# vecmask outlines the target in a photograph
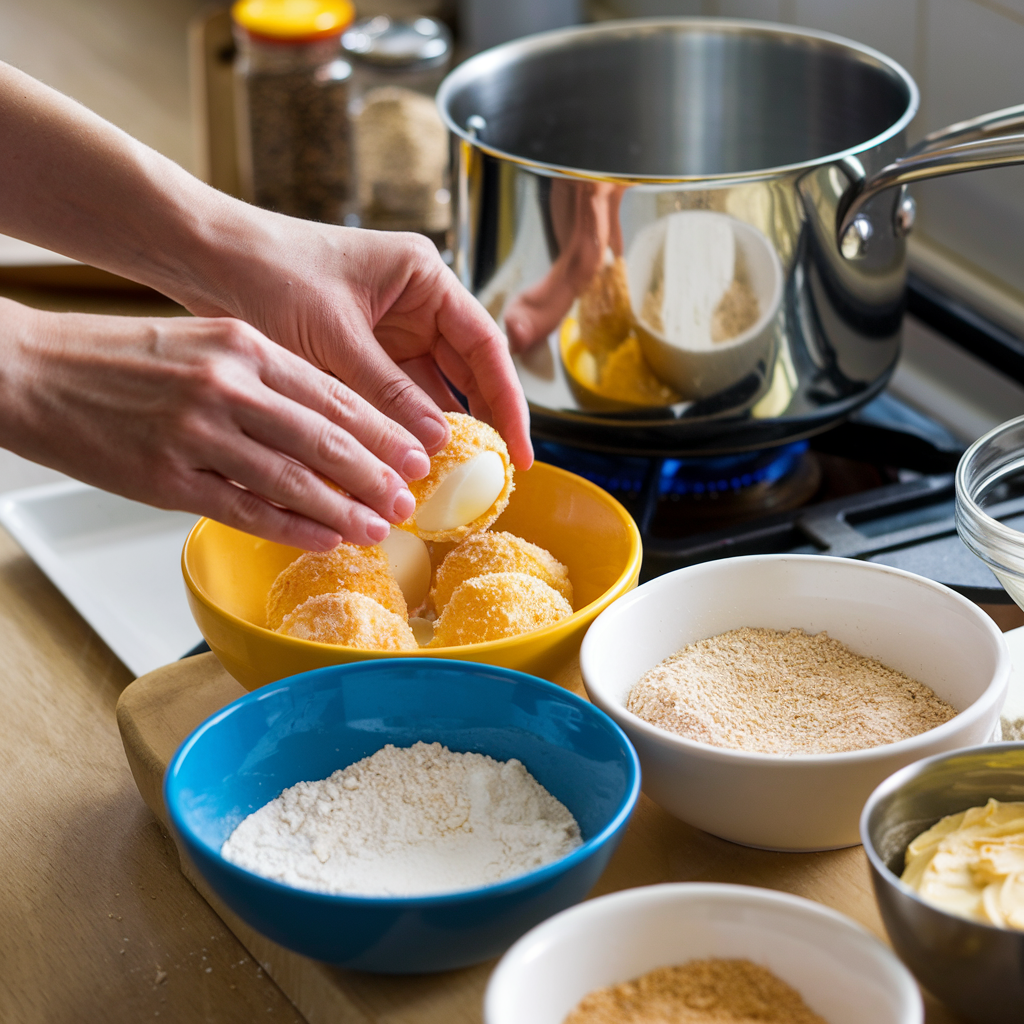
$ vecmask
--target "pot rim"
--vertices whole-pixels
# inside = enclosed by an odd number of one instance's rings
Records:
[[[738,19],[690,17],[659,17],[616,20],[537,33],[486,50],[461,63],[444,78],[436,95],[436,104],[442,119],[452,134],[484,153],[549,177],[599,181],[628,185],[733,184],[760,181],[843,161],[873,149],[902,132],[918,112],[921,96],[916,82],[899,63],[879,51],[836,34],[762,21]],[[810,41],[845,50],[853,59],[867,63],[877,63],[903,81],[909,93],[907,105],[901,116],[883,132],[852,147],[805,161],[749,171],[693,175],[632,175],[594,171],[543,162],[516,155],[479,140],[472,131],[457,123],[448,111],[453,94],[474,79],[498,67],[519,61],[528,56],[558,49],[578,39],[590,39],[604,35],[635,35],[659,30],[686,29],[738,34],[744,32]]]

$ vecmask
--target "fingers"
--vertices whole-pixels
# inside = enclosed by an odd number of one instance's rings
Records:
[[[404,481],[423,478],[429,472],[430,462],[420,442],[399,424],[379,411],[344,384],[275,346],[262,373],[264,383],[276,393],[298,404],[295,408],[276,401],[266,408],[254,409],[243,423],[247,431],[268,445],[280,447],[311,467],[340,482],[337,474],[353,457],[355,448],[363,447],[396,471]],[[276,436],[270,436],[266,428],[267,417],[274,421]],[[327,429],[331,424],[343,429]]]
[[[275,542],[308,550],[329,550],[342,541],[364,545],[376,543],[380,538],[370,535],[376,531],[360,530],[355,517],[348,527],[340,532],[291,510],[274,505],[252,492],[235,485],[218,474],[207,471],[197,471],[189,489],[191,497],[187,511],[205,515],[234,528]]]
[[[235,430],[222,431],[216,457],[209,468],[267,500],[330,526],[347,537],[354,532],[376,540],[387,533],[387,522],[401,522],[412,514],[416,506],[405,480],[422,477],[429,471],[429,458],[409,434],[339,382],[253,332],[244,356],[256,361],[259,374],[258,383],[237,368],[220,372],[218,392],[208,397],[215,416],[217,407],[224,407]],[[317,473],[338,484],[356,503],[326,486]],[[359,502],[366,506],[353,520]]]
[[[347,535],[352,529],[351,511],[348,507],[349,496],[366,508],[355,525],[360,532],[372,528],[386,536],[388,522],[402,522],[415,510],[415,502],[401,477],[342,432],[342,439],[336,450],[344,453],[339,467],[330,475],[319,476],[295,451],[288,451],[280,441],[281,452],[270,446],[275,442],[241,432],[223,440],[215,461],[209,463],[220,475],[277,504],[324,523]],[[282,422],[271,420],[270,432],[285,436],[287,428],[275,430]],[[331,487],[324,478],[337,484],[344,494]]]
[[[301,531],[307,540],[324,547],[334,546],[341,539],[358,544],[374,544],[384,539],[390,531],[389,522],[363,502],[330,486],[308,468],[243,436],[234,444],[221,450],[210,464],[211,470],[196,470],[189,484],[201,490],[215,505],[216,511],[205,513],[235,526],[248,532],[268,536],[267,530]],[[409,499],[408,512],[394,518],[398,521],[410,515],[414,503],[408,491],[402,491]]]
[[[342,370],[345,383],[366,399],[384,415],[398,422],[421,442],[427,453],[432,454],[441,449],[448,441],[449,429],[440,409],[428,395],[384,350],[367,325],[353,325],[351,329],[355,336],[352,340],[353,357],[346,359]]]
[[[0,443],[27,456],[132,499],[211,516],[247,532],[307,548],[327,548],[343,539],[362,544],[374,544],[387,535],[390,523],[407,518],[415,504],[395,461],[410,479],[428,470],[429,460],[416,440],[333,379],[240,322],[228,319],[95,317],[81,314],[32,314],[0,327],[0,334],[15,338],[0,386]]]
[[[529,434],[529,413],[525,398],[504,338],[489,314],[458,282],[452,273],[445,271],[447,287],[437,314],[437,325],[442,338],[435,346],[434,356],[440,369],[470,401],[471,409],[480,418],[490,420],[505,440],[517,469],[528,469],[534,460]]]
[[[301,353],[312,363],[328,370],[383,414],[403,426],[431,455],[448,442],[449,430],[440,408],[458,408],[445,382],[424,359],[431,357],[459,390],[464,390],[474,410],[504,434],[518,466],[532,463],[527,410],[503,335],[482,307],[465,290],[423,236],[306,225],[283,218],[272,221],[277,244],[260,253],[246,287],[231,297],[230,311],[252,323],[292,353]],[[441,340],[459,356],[442,365],[436,354]],[[470,373],[454,374],[461,363]],[[264,290],[252,286],[252,280],[264,282]]]
[[[440,372],[433,357],[423,356],[398,363],[402,370],[443,410],[453,412],[465,412],[464,407],[449,386],[448,382]]]

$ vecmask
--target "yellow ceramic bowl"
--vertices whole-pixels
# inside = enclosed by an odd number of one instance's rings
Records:
[[[529,471],[515,473],[515,489],[507,508],[491,529],[507,530],[547,549],[567,566],[575,592],[575,614],[549,627],[522,636],[464,646],[395,653],[327,645],[281,635],[265,628],[265,602],[271,585],[278,573],[300,553],[299,549],[268,542],[207,519],[200,520],[187,538],[181,559],[191,611],[205,639],[226,669],[249,690],[297,673],[329,665],[383,657],[429,656],[463,659],[511,668],[551,679],[576,655],[587,627],[602,610],[637,584],[642,552],[639,531],[627,511],[606,492],[580,477],[544,463],[536,463]]]

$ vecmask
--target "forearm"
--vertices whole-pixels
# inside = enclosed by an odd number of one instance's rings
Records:
[[[146,284],[189,305],[209,294],[215,237],[246,216],[248,207],[210,188],[180,167],[68,98],[0,62],[0,231]]]
[[[420,236],[373,232],[303,221],[256,208],[219,192],[66,97],[0,63],[0,230],[148,285],[177,300],[197,316],[240,318],[275,342],[346,383],[372,405],[404,426],[431,452],[446,441],[449,429],[435,402],[451,399],[437,368],[468,397],[473,413],[493,421],[503,434],[519,467],[532,462],[526,406],[503,337],[490,317],[458,283],[430,243]],[[401,365],[423,367],[426,360],[433,366],[414,383]],[[416,384],[426,381],[434,401]]]
[[[300,547],[328,548],[343,538],[362,544],[376,542],[413,512],[414,500],[396,466],[410,476],[425,476],[430,462],[412,437],[342,385],[240,321],[226,317],[119,317],[38,311],[0,298],[0,446],[133,500],[210,516],[243,530]]]

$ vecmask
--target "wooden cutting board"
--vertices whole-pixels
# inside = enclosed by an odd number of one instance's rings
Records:
[[[675,820],[642,795],[625,837],[592,895],[667,881],[710,881],[749,884],[790,892],[821,902],[855,919],[884,940],[885,935],[872,892],[867,861],[861,848],[810,854],[773,853],[745,848],[716,838]],[[344,970],[291,953],[252,930],[217,899],[179,850],[182,871],[311,1024],[481,1024],[483,991],[494,962],[454,972],[425,976],[378,976]],[[199,723],[245,692],[210,653],[182,660],[139,678],[124,691],[117,706],[117,719],[129,764],[143,799],[166,829],[167,819],[161,793],[163,774],[178,745]],[[955,1017],[926,995],[927,1024],[955,1024]],[[577,665],[572,665],[557,682],[569,689],[584,694]]]

